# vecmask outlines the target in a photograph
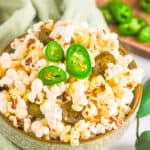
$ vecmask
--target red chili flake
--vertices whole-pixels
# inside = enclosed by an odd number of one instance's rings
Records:
[[[75,42],[73,38],[72,37],[70,42],[71,44]]]
[[[29,39],[27,44],[27,48],[28,48],[34,43],[35,43],[36,40],[34,39]]]
[[[100,89],[104,92],[106,88],[105,85],[106,84],[101,84],[100,87]]]
[[[18,105],[18,100],[17,99],[13,99],[12,102],[12,108],[15,109],[16,109],[17,103]]]
[[[132,89],[133,86],[132,83],[128,83],[127,86],[127,88]]]
[[[33,65],[32,63],[32,67],[35,67],[34,63]]]
[[[25,60],[25,65],[30,65],[32,62],[32,57],[30,57]]]
[[[35,45],[33,45],[32,44],[31,49],[35,49]]]
[[[111,123],[116,122],[114,123],[118,126],[116,127],[119,127],[123,125],[123,120],[122,119],[118,119],[114,117],[110,117],[109,119],[109,123]]]

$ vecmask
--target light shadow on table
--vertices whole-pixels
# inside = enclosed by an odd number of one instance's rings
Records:
[[[133,145],[118,145],[114,146],[108,150],[135,150]]]

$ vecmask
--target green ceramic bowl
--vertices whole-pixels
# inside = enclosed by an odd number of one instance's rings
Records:
[[[41,140],[18,129],[12,126],[12,125],[4,116],[0,114],[0,132],[7,138],[15,144],[21,148],[25,150],[105,150],[115,142],[118,141],[123,134],[125,132],[131,121],[135,116],[141,99],[142,91],[142,86],[140,83],[136,88],[134,95],[134,99],[132,105],[131,103],[131,108],[132,108],[130,112],[126,118],[125,122],[119,129],[110,131],[103,135],[96,136],[95,138],[84,141],[81,141],[79,146],[72,146],[68,144],[62,143],[63,142],[52,140],[54,141],[47,141]],[[120,48],[120,52],[121,51],[123,55],[127,53],[127,51],[122,48]],[[131,67],[135,68],[136,67],[136,63],[134,62]]]

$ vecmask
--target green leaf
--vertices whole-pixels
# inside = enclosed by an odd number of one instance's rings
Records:
[[[150,78],[144,85],[143,90],[142,99],[139,109],[138,114],[140,118],[144,117],[148,115],[150,115]]]
[[[149,150],[150,148],[150,131],[144,131],[138,139],[137,139],[135,144],[136,150]]]

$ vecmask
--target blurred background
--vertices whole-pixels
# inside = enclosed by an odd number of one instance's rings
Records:
[[[97,5],[98,7],[102,12],[109,27],[111,31],[117,32],[119,36],[120,43],[129,50],[130,50],[133,55],[137,61],[138,65],[144,68],[146,75],[144,79],[145,82],[150,76],[150,72],[149,68],[150,62],[150,37],[150,29],[144,36],[143,34],[143,38],[148,36],[148,40],[146,41],[142,41],[139,39],[141,32],[142,29],[139,29],[139,31],[137,26],[141,24],[141,21],[144,22],[142,21],[146,22],[146,26],[150,27],[150,3],[148,4],[145,3],[145,8],[146,6],[149,10],[147,11],[144,7],[143,9],[142,3],[145,1],[146,3],[146,0],[124,0],[121,2],[124,2],[129,7],[130,7],[132,14],[132,18],[130,22],[124,23],[117,21],[115,23],[115,16],[113,19],[113,23],[111,19],[113,12],[111,12],[109,7],[110,0],[96,0]],[[110,5],[113,5],[115,1],[111,0],[113,1]],[[137,21],[139,18],[141,20],[136,22]],[[134,29],[135,35],[133,32]],[[136,30],[137,27],[137,32]]]

